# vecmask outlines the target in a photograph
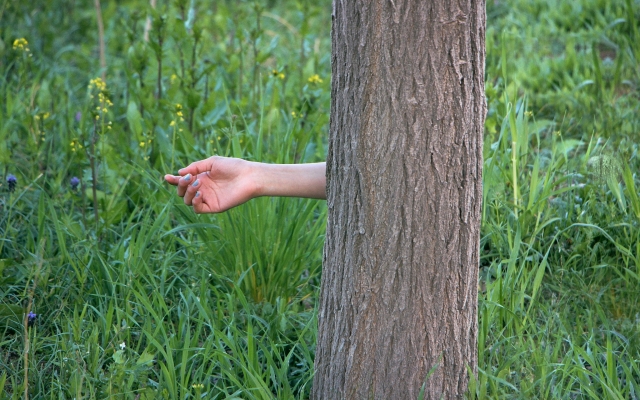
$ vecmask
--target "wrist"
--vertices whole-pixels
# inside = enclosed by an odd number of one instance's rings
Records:
[[[266,195],[266,191],[263,167],[264,169],[264,164],[258,162],[246,161],[246,176],[250,190],[250,194],[251,198],[261,197]]]

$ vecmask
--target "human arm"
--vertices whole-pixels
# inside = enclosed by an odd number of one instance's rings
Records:
[[[246,161],[241,159],[215,156],[198,161],[178,171],[178,175],[165,174],[165,181],[177,187],[178,195],[184,198],[184,204],[193,206],[195,213],[213,213],[222,212],[241,204],[255,197],[268,196],[303,197],[307,198],[326,199],[326,192],[325,163],[297,164],[270,164]]]

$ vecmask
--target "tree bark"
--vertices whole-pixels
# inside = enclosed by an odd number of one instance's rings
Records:
[[[358,0],[348,1],[334,0],[332,38],[332,100],[327,170],[328,220],[319,314],[318,341],[312,397],[316,399],[417,399],[424,384],[424,399],[461,398],[467,390],[469,371],[476,372],[477,288],[481,199],[482,140],[485,111],[484,76],[485,0]]]

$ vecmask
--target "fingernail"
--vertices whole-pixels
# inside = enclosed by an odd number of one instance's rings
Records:
[[[198,179],[191,185],[194,187],[195,187],[199,184],[199,180]]]
[[[188,174],[184,176],[183,179],[188,182],[188,180],[189,182],[191,178],[191,174]]]
[[[198,191],[195,196],[195,197],[199,197],[200,196],[200,192]]]

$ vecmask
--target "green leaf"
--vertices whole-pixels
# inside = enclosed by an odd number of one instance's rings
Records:
[[[640,219],[640,200],[637,193],[633,176],[633,173],[627,163],[625,163],[623,172],[622,176],[627,190],[627,193],[631,203],[631,206],[636,217]]]
[[[124,350],[119,350],[115,352],[113,356],[113,359],[116,364],[121,365],[125,363],[126,361],[125,357],[124,356]]]
[[[201,99],[201,95],[195,90],[189,90],[187,94],[187,106],[191,109],[196,109],[199,104]]]
[[[40,110],[47,110],[51,108],[52,102],[52,98],[49,81],[45,79],[43,80],[40,88],[37,94],[37,103]]]
[[[24,311],[22,307],[18,305],[13,305],[1,304],[0,307],[0,318],[5,317],[15,317],[20,318]]]
[[[136,362],[136,365],[143,365],[151,363],[154,359],[154,355],[150,353],[145,349]]]
[[[0,304],[0,330],[10,329],[16,331],[21,331],[23,328],[22,321],[23,313],[25,312],[22,307],[16,305],[12,305]]]
[[[126,117],[130,127],[131,131],[135,134],[137,138],[141,138],[143,129],[142,122],[142,117],[139,111],[136,103],[132,99],[129,103],[127,110]]]

